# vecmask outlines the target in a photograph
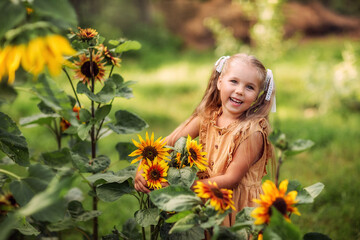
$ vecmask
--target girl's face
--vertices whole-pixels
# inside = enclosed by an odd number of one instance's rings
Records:
[[[249,109],[252,104],[257,98],[260,91],[260,81],[258,77],[257,72],[255,68],[249,64],[243,61],[234,59],[236,60],[229,62],[226,70],[220,78],[217,84],[217,87],[220,92],[220,96],[222,104],[223,113],[229,114],[229,116],[235,119],[240,117],[245,111]]]

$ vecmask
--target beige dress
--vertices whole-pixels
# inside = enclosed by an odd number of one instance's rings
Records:
[[[263,152],[259,160],[253,164],[237,186],[233,189],[233,199],[236,210],[229,214],[225,219],[223,225],[228,226],[234,225],[236,213],[246,207],[252,207],[256,205],[252,200],[255,198],[259,198],[262,192],[261,185],[262,179],[266,172],[266,165],[272,154],[272,148],[268,139],[269,125],[268,121],[263,118],[246,121],[236,121],[224,128],[216,127],[216,122],[221,113],[221,108],[219,111],[214,113],[211,119],[202,119],[200,126],[199,141],[203,146],[203,150],[208,153],[209,168],[204,172],[199,174],[199,178],[204,178],[213,177],[224,174],[232,160],[234,154],[240,144],[256,131],[262,133],[264,145],[263,143]]]

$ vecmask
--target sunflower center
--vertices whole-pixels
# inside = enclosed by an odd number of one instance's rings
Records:
[[[87,61],[83,63],[81,67],[81,73],[85,75],[86,77],[90,78],[92,77],[90,69],[90,61]],[[97,64],[95,63],[97,62],[92,61],[93,70],[94,76],[97,76],[99,72],[99,68]]]
[[[224,199],[223,198],[223,193],[219,190],[221,189],[215,188],[211,188],[212,193],[218,198]]]
[[[275,198],[277,199],[273,202],[272,206],[276,208],[280,213],[284,215],[286,214],[287,206],[287,205],[284,199],[282,198]],[[271,208],[269,208],[269,214],[271,217],[272,212]]]
[[[148,146],[144,148],[143,152],[142,156],[143,154],[143,157],[148,159],[152,161],[154,160],[154,159],[158,154],[157,150],[153,147],[152,146]]]
[[[197,158],[197,154],[194,149],[190,148],[189,153],[190,151],[190,155],[193,160],[196,160]]]
[[[155,169],[150,172],[150,176],[152,180],[158,180],[159,179],[161,175],[159,171]]]

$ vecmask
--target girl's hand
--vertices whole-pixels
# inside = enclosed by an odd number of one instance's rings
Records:
[[[134,185],[135,189],[140,192],[147,193],[151,192],[150,191],[147,186],[147,183],[143,176],[141,174],[144,172],[143,169],[139,169],[141,170],[138,170],[135,176]]]

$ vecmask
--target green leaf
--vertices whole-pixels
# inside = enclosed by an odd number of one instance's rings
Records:
[[[295,155],[302,152],[307,150],[311,148],[314,144],[314,142],[310,140],[307,140],[299,139],[289,144],[288,149],[283,153],[287,156],[290,156]]]
[[[283,151],[287,150],[288,148],[288,142],[285,134],[283,133],[279,130],[276,130],[272,132],[272,133],[269,137],[270,140],[275,146],[276,147]]]
[[[115,124],[109,123],[108,125],[110,129],[119,134],[128,134],[135,133],[139,132],[148,127],[147,123],[142,119],[136,115],[125,110],[120,110],[115,113],[115,116],[116,120]]]
[[[92,117],[90,111],[86,109],[82,108],[81,108],[79,112],[79,117],[81,122],[85,122],[90,121],[90,120]]]
[[[27,219],[23,217],[19,217],[17,221],[15,226],[13,227],[17,230],[22,234],[25,235],[34,235],[36,236],[40,234],[40,231],[39,231],[26,220]]]
[[[320,233],[314,232],[309,232],[311,233],[307,233],[303,236],[303,240],[331,240],[331,238],[330,238],[326,235]]]
[[[66,119],[70,119],[73,112],[72,109],[73,109],[70,98],[69,98],[65,92],[57,87],[55,82],[43,74],[41,74],[38,79],[38,83],[36,85],[33,89],[36,95],[42,100],[45,105],[49,107],[58,112],[61,111],[61,115],[63,115]]]
[[[120,41],[116,40],[109,40],[108,43],[114,46],[116,46],[120,44]]]
[[[172,223],[176,222],[181,219],[187,216],[188,215],[194,213],[190,210],[186,210],[188,211],[183,211],[175,214],[175,215],[172,216],[165,220],[167,221],[164,222],[168,223]]]
[[[118,97],[123,97],[127,99],[129,99],[133,97],[133,93],[131,88],[127,87],[130,85],[134,84],[136,82],[134,81],[128,81],[124,82],[124,80],[121,75],[117,74],[113,74],[110,79],[106,80],[108,81],[112,81],[115,85],[116,87],[115,92],[115,96]]]
[[[76,13],[74,9],[70,3],[66,0],[34,0],[33,4],[32,5],[36,13],[40,16],[49,17],[54,19],[58,21],[65,22],[69,24],[69,27],[75,27],[77,24],[77,18]]]
[[[114,82],[110,81],[106,81],[103,88],[96,94],[100,99],[103,99],[103,103],[106,103],[112,100],[116,95],[116,86]]]
[[[199,224],[199,217],[197,214],[193,213],[192,213],[177,221],[171,229],[169,233],[171,234],[177,232],[182,232],[187,231],[192,228]]]
[[[78,154],[79,153],[73,153],[71,154],[74,166],[81,172],[86,172],[97,173],[104,170],[109,167],[110,163],[110,159],[106,156],[104,155],[100,155],[90,161],[86,156]]]
[[[78,135],[80,139],[84,141],[89,135],[89,133],[93,125],[90,123],[86,123],[88,124],[82,124],[78,127],[77,132]]]
[[[13,120],[7,115],[1,112],[0,113],[0,150],[6,154],[10,158],[18,164],[22,166],[27,166],[30,164],[29,159],[29,152],[26,140],[18,128]]]
[[[222,240],[220,239],[233,240],[246,240],[250,238],[244,238],[238,234],[234,233],[235,232],[230,231],[230,229],[226,227],[218,225],[219,226],[215,226],[213,231],[214,233],[212,239],[217,239]]]
[[[315,198],[320,194],[324,187],[324,184],[323,184],[319,182],[310,186],[303,189],[304,190],[299,191],[296,200],[298,201],[297,204],[302,204],[313,203]]]
[[[116,53],[120,53],[132,50],[139,50],[141,48],[141,44],[139,42],[130,40],[131,41],[127,41],[116,47],[115,51]]]
[[[301,183],[299,181],[295,180],[289,180],[288,186],[287,189],[287,193],[292,191],[294,190],[298,192],[301,190]]]
[[[135,145],[131,143],[127,142],[120,142],[116,144],[116,149],[119,154],[119,160],[126,160],[130,161],[131,160],[135,158],[133,157],[128,156],[130,153],[137,149]]]
[[[96,185],[106,183],[113,183],[111,182],[121,183],[126,181],[130,178],[134,178],[137,169],[135,165],[131,165],[121,170],[115,174],[113,172],[99,173],[95,174],[86,178],[92,184]]]
[[[115,97],[115,89],[116,87],[114,83],[106,81],[104,86],[100,91],[99,93],[95,94],[92,92],[90,90],[86,85],[81,82],[80,81],[77,85],[77,92],[80,94],[85,94],[89,99],[94,101],[98,103],[107,103]]]
[[[113,105],[105,105],[101,107],[95,111],[95,118],[97,121],[101,121],[103,119],[110,113],[112,106]]]
[[[175,151],[181,153],[181,155],[184,155],[186,150],[186,143],[187,139],[186,137],[182,137],[178,139],[174,145],[174,147]]]
[[[3,0],[4,1],[0,1],[0,20],[1,24],[0,31],[0,39],[2,39],[6,32],[14,27],[26,18],[26,10],[22,2],[21,1],[17,1]]]
[[[62,201],[63,197],[71,186],[72,181],[76,178],[73,176],[67,176],[65,177],[57,177],[52,179],[45,191],[37,194],[32,198],[30,202],[20,209],[18,212],[21,216],[30,216],[38,213],[42,210],[46,215],[46,209]]]
[[[195,206],[202,203],[201,199],[195,195],[195,193],[188,188],[180,186],[172,186],[168,186],[168,187],[153,191],[149,194],[152,201],[157,207],[166,211],[174,211],[179,212],[189,210]]]
[[[67,164],[71,160],[71,156],[70,152],[68,148],[63,148],[63,149],[51,152],[46,152],[41,154],[43,162],[47,165],[54,167],[62,167]]]
[[[20,123],[21,126],[25,126],[33,124],[44,125],[50,125],[54,120],[55,119],[60,117],[60,115],[56,114],[45,114],[41,113],[29,117],[21,118],[19,123]]]
[[[130,184],[126,181],[122,183],[118,183],[116,182],[103,184],[96,187],[96,191],[97,195],[102,201],[107,202],[111,202],[115,201],[119,198],[125,194],[131,193],[134,189],[129,185]]]
[[[68,211],[71,217],[74,221],[87,221],[95,217],[97,217],[101,215],[101,212],[99,211],[85,211],[80,201],[72,201],[68,203]]]
[[[36,194],[41,192],[45,190],[48,184],[53,178],[55,175],[49,167],[45,165],[38,164],[29,166],[29,176],[18,181],[14,181],[10,183],[10,189],[14,196],[17,202],[22,206],[28,203]]]
[[[131,218],[127,220],[123,225],[121,233],[124,237],[124,239],[141,239],[142,237],[142,236],[137,228],[137,224],[135,220],[136,219]]]
[[[193,168],[187,167],[179,169],[173,168],[175,167],[170,167],[168,171],[168,176],[167,178],[170,185],[178,185],[190,188],[192,185],[196,177],[197,170],[196,170]]]
[[[272,215],[270,219],[270,222],[267,228],[265,229],[264,234],[264,240],[270,240],[274,239],[289,240],[287,239],[296,240],[301,240],[301,234],[299,229],[294,225],[286,221],[284,217],[276,208],[272,207]]]
[[[14,102],[17,97],[18,93],[17,92],[12,85],[9,85],[4,81],[0,83],[0,106],[3,104],[10,104]],[[0,14],[0,19],[3,15]],[[0,6],[0,13],[1,11],[2,10]],[[0,4],[1,6],[1,2]],[[1,19],[0,21],[1,23]],[[1,36],[0,38],[1,40]]]
[[[146,209],[141,209],[135,212],[135,214],[134,214],[136,222],[142,227],[147,227],[151,225],[157,225],[159,214],[159,209],[157,208],[148,208]]]

